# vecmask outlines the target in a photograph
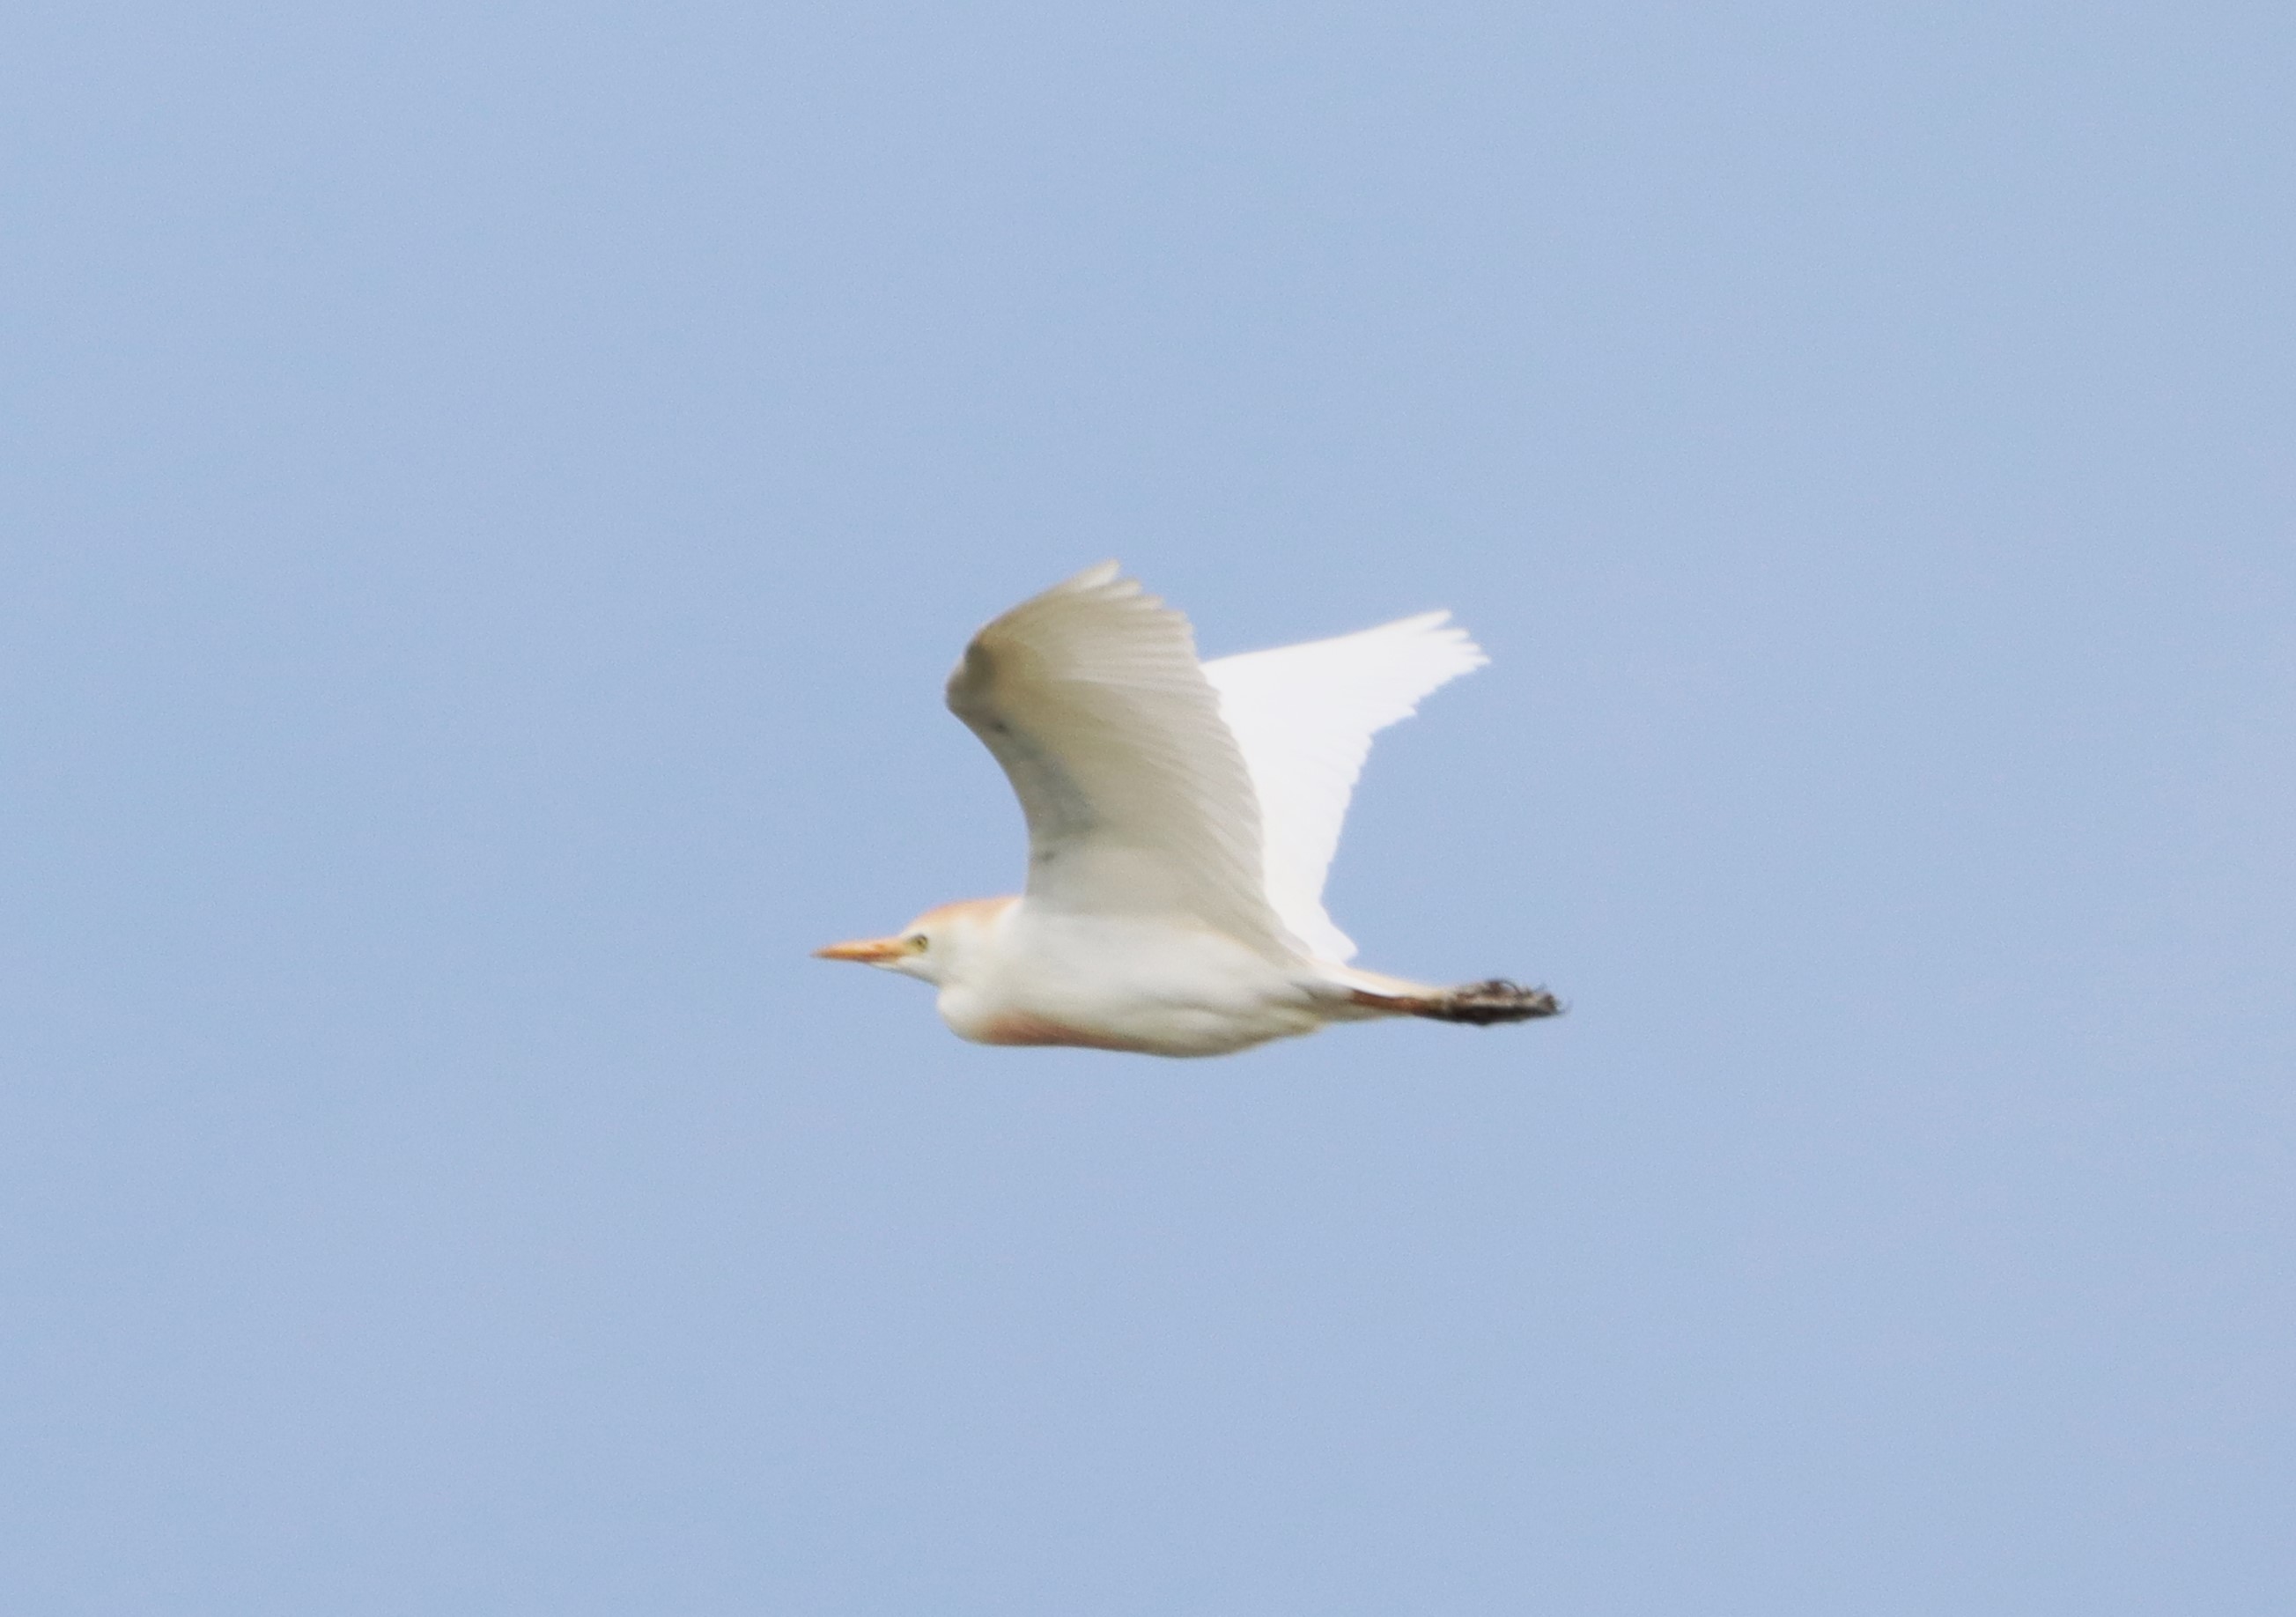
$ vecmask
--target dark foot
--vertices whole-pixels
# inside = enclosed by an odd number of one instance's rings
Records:
[[[1524,988],[1502,978],[1451,989],[1420,1014],[1436,1019],[1480,1025],[1519,1022],[1560,1014],[1563,1007],[1554,995],[1543,988]]]

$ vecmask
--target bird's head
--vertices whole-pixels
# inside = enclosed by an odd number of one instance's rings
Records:
[[[895,935],[833,944],[814,950],[815,957],[865,963],[941,986],[978,955],[1015,900],[1008,898],[958,901],[928,910]]]

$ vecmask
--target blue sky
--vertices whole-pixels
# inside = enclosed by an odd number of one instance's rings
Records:
[[[19,1613],[2136,1613],[2266,1610],[2296,1577],[2296,462],[2294,21],[2267,5],[177,6],[20,6],[0,28],[0,339],[5,1076],[0,1099],[0,1574]],[[1375,968],[1547,981],[1573,1014],[1517,1030],[1376,1025],[1207,1063],[961,1045],[915,985],[807,959],[808,948],[1018,881],[1018,811],[938,686],[970,628],[1019,596],[1108,555],[1191,612],[1209,655],[1453,607],[1494,656],[1375,749],[1329,897]]]

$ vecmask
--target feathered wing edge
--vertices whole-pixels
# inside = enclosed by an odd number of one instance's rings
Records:
[[[1489,661],[1464,630],[1450,624],[1448,612],[1438,610],[1344,636],[1218,659],[1202,665],[1204,675],[1219,695],[1220,711],[1242,751],[1259,807],[1262,866],[1267,899],[1283,923],[1316,957],[1334,963],[1351,959],[1357,948],[1324,911],[1321,895],[1356,783],[1375,733],[1411,715],[1422,699],[1448,681]]]
[[[1275,958],[1298,948],[1265,893],[1259,805],[1239,743],[1197,658],[1188,621],[1108,562],[1086,570],[1001,614],[976,634],[947,685],[947,702],[1003,765],[1029,822],[1031,862],[1026,896],[1050,909],[1087,913],[1186,914]]]

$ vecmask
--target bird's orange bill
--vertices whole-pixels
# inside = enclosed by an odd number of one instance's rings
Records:
[[[835,943],[813,951],[815,957],[873,964],[881,964],[910,952],[909,946],[901,937],[890,937]]]

